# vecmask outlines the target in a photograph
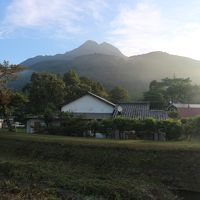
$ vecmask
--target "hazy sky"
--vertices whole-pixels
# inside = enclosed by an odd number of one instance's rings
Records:
[[[152,51],[163,51],[174,54],[195,58],[200,60],[200,0],[81,0],[0,0],[0,61],[4,60],[8,60],[14,63],[18,63],[26,59],[40,54],[45,55],[63,53],[77,47],[85,41],[89,39],[99,42],[105,41],[111,43],[120,49],[126,56],[145,53]]]

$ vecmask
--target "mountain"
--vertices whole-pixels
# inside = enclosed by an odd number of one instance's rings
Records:
[[[153,52],[141,55],[127,57],[120,52],[117,48],[107,43],[98,44],[93,41],[87,41],[78,48],[63,54],[58,54],[54,56],[39,56],[28,59],[20,64],[22,64],[28,67],[26,70],[19,74],[19,80],[14,82],[12,85],[16,88],[22,88],[29,80],[32,72],[43,72],[58,73],[62,74],[71,69],[75,69],[80,75],[88,76],[103,83],[109,90],[116,85],[120,85],[127,89],[133,98],[137,98],[141,97],[143,92],[147,90],[151,80],[158,80],[167,77],[172,77],[174,76],[184,78],[190,77],[194,82],[200,84],[200,61],[199,61],[184,57],[172,55],[164,52]]]
[[[87,41],[79,47],[71,51],[67,52],[63,54],[59,54],[52,56],[37,56],[33,58],[28,59],[25,61],[21,63],[21,64],[29,66],[35,64],[39,62],[57,60],[69,60],[80,56],[97,54],[112,55],[116,56],[125,57],[117,48],[110,44],[105,42],[101,44],[98,44],[97,42],[90,40]]]
[[[69,52],[65,53],[65,57],[69,56],[74,57],[83,56],[83,55],[100,54],[109,55],[120,56],[124,57],[124,56],[117,48],[110,44],[105,42],[101,44],[99,44],[94,41],[88,40],[78,48],[75,49]]]

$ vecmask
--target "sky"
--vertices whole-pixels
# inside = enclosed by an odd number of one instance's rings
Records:
[[[162,51],[177,55],[189,57],[200,60],[200,0],[82,0],[19,0],[0,0],[0,63],[4,60],[8,60],[12,63],[16,64],[21,62],[28,58],[38,55],[52,55],[69,51],[79,46],[87,40],[94,40],[100,43],[107,42],[112,44],[121,50],[121,52],[128,56],[136,55],[146,53],[153,51]]]

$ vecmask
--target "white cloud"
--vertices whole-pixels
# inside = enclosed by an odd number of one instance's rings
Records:
[[[0,25],[0,32],[3,31],[5,36],[7,31],[11,32],[17,29],[25,28],[29,28],[41,30],[49,30],[47,29],[53,30],[51,37],[54,35],[57,36],[62,36],[68,33],[76,33],[82,30],[81,24],[84,20],[84,18],[88,15],[95,20],[102,20],[101,12],[106,5],[107,5],[104,0],[93,0],[95,1],[88,0],[81,2],[77,0],[25,0],[12,0],[6,11],[6,15],[3,21]]]
[[[145,1],[136,5],[137,6],[128,7],[125,5],[120,5],[119,13],[111,23],[111,29],[108,33],[108,40],[117,46],[127,55],[134,55],[152,51],[164,51],[175,54],[192,57],[193,58],[200,59],[200,41],[199,37],[200,33],[200,23],[193,22],[189,21],[177,21],[169,16],[168,18],[164,17],[161,12],[160,8],[153,4],[152,2]]]
[[[86,5],[87,10],[89,10],[92,14],[93,18],[97,20],[98,21],[102,21],[103,19],[103,17],[101,13],[104,9],[108,7],[108,3],[104,0],[90,0]]]
[[[116,44],[121,47],[123,51],[127,54],[133,53],[136,54],[141,52],[139,51],[144,51],[148,46],[152,44],[151,36],[154,35],[156,39],[166,30],[162,23],[160,13],[158,9],[154,6],[146,3],[139,3],[135,7],[131,8],[124,5],[120,5],[120,10],[118,15],[111,23],[111,30],[109,33],[110,39]]]
[[[7,9],[5,18],[3,24],[4,22],[4,27],[11,28],[9,29],[24,28],[32,28],[36,27],[45,28],[54,26],[56,30],[56,28],[64,28],[66,31],[71,32],[76,31],[76,28],[72,25],[73,21],[75,21],[79,19],[78,13],[81,11],[75,4],[75,3],[70,0],[50,0],[52,1],[46,0],[23,0],[17,1],[19,0],[13,0],[11,4],[9,5]]]

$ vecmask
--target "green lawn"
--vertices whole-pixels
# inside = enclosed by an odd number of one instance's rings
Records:
[[[159,142],[126,140],[122,141],[116,140],[104,140],[44,135],[27,135],[23,133],[0,133],[0,187],[1,199],[23,199],[78,199],[109,199],[162,200],[168,200],[178,199],[175,191],[191,191],[200,193],[200,142]]]

